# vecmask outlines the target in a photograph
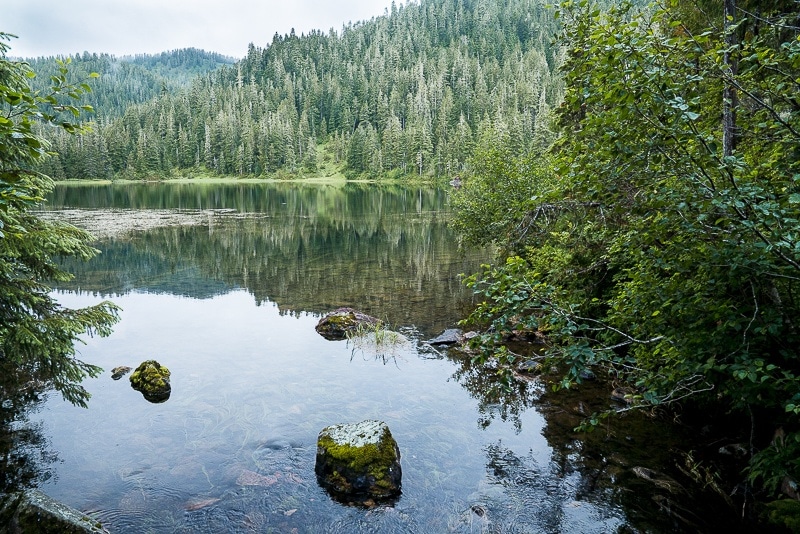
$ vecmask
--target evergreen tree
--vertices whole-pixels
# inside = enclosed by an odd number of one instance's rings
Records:
[[[73,121],[82,111],[72,103],[72,97],[79,97],[89,91],[88,84],[69,84],[67,62],[60,62],[48,92],[32,91],[28,83],[33,74],[27,64],[6,59],[10,34],[0,33],[0,363],[4,374],[13,373],[29,385],[44,380],[74,404],[85,405],[90,394],[79,384],[86,376],[96,376],[102,369],[76,359],[74,345],[82,334],[108,334],[117,317],[117,307],[107,302],[81,309],[64,308],[54,299],[47,284],[49,280],[68,280],[70,276],[54,262],[54,256],[92,257],[97,251],[89,246],[91,236],[67,224],[46,221],[31,212],[53,185],[50,179],[33,170],[33,166],[47,157],[47,142],[34,131],[37,120],[61,128],[69,133],[79,133],[80,127]]]
[[[485,123],[508,132],[517,152],[525,153],[552,136],[536,131],[544,125],[533,120],[543,103],[548,110],[560,101],[564,86],[555,72],[561,57],[550,41],[557,26],[543,0],[493,0],[457,3],[452,0],[428,0],[399,8],[367,22],[345,25],[340,32],[276,35],[265,49],[250,45],[247,56],[236,64],[202,71],[189,84],[184,74],[205,63],[197,50],[123,61],[107,56],[81,57],[81,67],[97,64],[108,78],[96,105],[103,105],[97,129],[107,148],[111,173],[152,175],[152,165],[142,163],[143,149],[157,143],[160,175],[198,168],[217,174],[246,175],[307,171],[305,154],[310,136],[318,141],[317,152],[329,153],[349,174],[450,176],[465,169],[473,138]],[[79,144],[67,135],[57,142],[66,177],[86,177]],[[451,139],[458,124],[458,142]],[[172,69],[175,63],[187,67],[182,70]],[[163,78],[173,72],[178,79]],[[141,72],[146,64],[154,71]],[[243,140],[246,131],[256,134]]]

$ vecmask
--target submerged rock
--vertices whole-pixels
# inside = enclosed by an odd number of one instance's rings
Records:
[[[0,503],[0,532],[13,532],[47,534],[82,534],[107,532],[100,523],[92,519],[85,514],[51,498],[38,490],[29,490],[24,492],[5,496]]]
[[[639,466],[632,468],[632,472],[638,477],[651,483],[658,487],[666,490],[671,493],[676,494],[684,491],[684,488],[675,480],[667,475],[642,466]]]
[[[356,331],[360,327],[373,327],[380,326],[382,322],[378,319],[350,308],[344,307],[335,310],[322,317],[314,329],[323,337],[329,340],[341,340],[346,338],[348,334]]]
[[[132,370],[131,367],[125,366],[119,366],[112,369],[112,373],[111,378],[114,380],[119,380],[123,376]]]
[[[169,397],[171,393],[171,388],[169,380],[171,372],[155,360],[147,360],[138,366],[130,377],[131,386],[136,390],[141,392],[146,400],[155,403],[165,402]]]
[[[353,502],[363,504],[370,500],[386,500],[398,496],[401,491],[401,478],[400,451],[387,425],[380,421],[369,420],[358,423],[333,425],[325,428],[320,432],[318,439],[315,470],[320,484],[336,499],[343,502]]]

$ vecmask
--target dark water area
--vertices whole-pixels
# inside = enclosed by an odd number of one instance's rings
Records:
[[[6,433],[0,442],[21,460],[5,462],[1,475],[7,486],[30,485],[102,521],[109,532],[387,532],[418,533],[655,532],[738,531],[737,517],[713,492],[697,492],[680,469],[690,438],[683,427],[633,414],[607,422],[589,435],[574,432],[583,417],[609,406],[608,385],[589,381],[577,390],[554,395],[537,379],[521,380],[508,390],[490,367],[475,364],[461,352],[428,346],[423,341],[454,325],[470,307],[471,297],[458,278],[491,259],[488,251],[462,251],[448,223],[447,190],[361,184],[333,185],[253,183],[59,186],[49,201],[44,216],[66,219],[95,233],[101,255],[85,264],[69,263],[75,279],[55,290],[60,302],[74,308],[109,298],[124,309],[111,337],[85,339],[78,356],[107,370],[84,385],[93,395],[88,409],[75,408],[54,395],[2,385],[4,392],[19,391],[17,402],[3,402]],[[403,472],[402,495],[396,502],[371,508],[347,506],[334,501],[317,483],[314,473],[317,434],[325,426],[371,419],[386,421],[399,445]],[[313,330],[322,313],[347,305],[384,319],[405,337],[389,345],[371,340],[327,341]],[[153,405],[131,388],[127,377],[112,381],[110,369],[154,358],[172,371],[172,393],[168,401]]]

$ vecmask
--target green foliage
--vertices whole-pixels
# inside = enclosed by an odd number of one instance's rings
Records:
[[[784,527],[791,532],[796,532],[800,531],[800,502],[790,499],[781,499],[767,504],[766,516],[770,523],[777,526]]]
[[[796,454],[800,446],[800,432],[794,432],[784,435],[783,431],[779,431],[769,445],[756,453],[751,460],[748,470],[748,477],[751,482],[758,483],[769,488],[779,488],[785,479],[795,480],[797,475],[800,471],[800,457]]]
[[[52,84],[46,93],[31,91],[28,81],[35,76],[26,63],[6,60],[8,34],[0,33],[0,356],[4,369],[12,368],[15,373],[49,383],[71,403],[84,405],[89,395],[79,383],[84,377],[98,375],[100,369],[75,358],[74,344],[81,334],[108,334],[116,318],[116,307],[108,302],[82,309],[66,309],[55,301],[46,282],[69,280],[69,274],[61,270],[53,260],[57,255],[87,259],[97,252],[88,245],[92,236],[71,226],[42,220],[31,212],[53,185],[50,179],[32,170],[33,166],[47,156],[47,142],[35,132],[35,123],[56,126],[71,134],[81,132],[81,127],[75,121],[87,107],[73,104],[91,89],[85,83],[73,84],[68,82],[68,61],[58,62],[58,73],[51,77]]]
[[[618,337],[612,327],[635,339],[661,339],[655,344],[634,344],[624,355],[636,364],[634,384],[660,403],[712,388],[737,408],[753,404],[782,411],[798,386],[794,327],[797,311],[792,295],[798,272],[795,237],[799,212],[792,200],[796,189],[797,162],[795,151],[800,115],[789,102],[793,90],[788,86],[797,71],[797,39],[774,46],[776,26],[762,28],[760,35],[738,44],[738,74],[733,77],[723,58],[727,42],[711,30],[696,36],[668,11],[656,12],[651,19],[641,15],[625,23],[630,14],[624,7],[603,15],[568,6],[565,14],[571,22],[569,72],[563,117],[565,133],[558,148],[563,156],[559,172],[568,179],[565,194],[602,207],[596,214],[614,278],[604,298],[608,305],[604,335],[613,344]],[[735,84],[743,102],[736,110],[738,139],[732,154],[723,153],[724,131],[719,120],[724,86]],[[765,58],[772,60],[774,69],[764,69]]]
[[[536,224],[536,208],[542,205],[541,198],[553,188],[553,173],[547,158],[534,153],[518,158],[504,138],[479,147],[470,159],[470,174],[462,181],[462,186],[453,193],[451,205],[459,215],[452,223],[469,244],[492,244],[512,251],[525,243],[531,226]],[[539,213],[543,218],[548,216],[544,213]]]
[[[463,223],[479,240],[496,242],[498,235],[483,228],[521,229],[500,239],[516,257],[469,280],[483,300],[471,319],[494,326],[489,345],[518,324],[546,331],[552,343],[551,354],[567,364],[566,386],[586,367],[603,370],[633,389],[636,406],[671,405],[679,402],[718,403],[748,418],[752,409],[760,416],[754,442],[765,451],[755,457],[751,475],[773,490],[782,473],[797,478],[799,443],[788,439],[780,452],[767,452],[768,436],[780,424],[796,436],[800,384],[798,284],[800,280],[800,111],[796,99],[800,74],[800,44],[790,8],[781,13],[779,3],[754,17],[745,9],[707,29],[681,22],[677,3],[640,13],[627,4],[602,10],[585,2],[564,2],[559,9],[568,57],[564,67],[567,90],[560,111],[561,136],[554,147],[556,179],[533,199],[483,195],[493,205],[479,210],[489,217],[483,221],[467,208]],[[519,182],[523,190],[530,186],[509,165],[487,168],[486,183]]]

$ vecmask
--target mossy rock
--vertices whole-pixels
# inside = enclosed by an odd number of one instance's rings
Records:
[[[388,501],[400,495],[402,473],[400,463],[400,450],[387,425],[383,422],[371,420],[353,424],[342,424],[325,427],[318,436],[315,471],[320,483],[334,499],[346,503],[362,504],[368,501]]]
[[[131,386],[136,390],[141,392],[146,400],[155,403],[165,402],[169,398],[171,393],[170,376],[170,371],[155,360],[147,360],[140,364],[130,377]]]
[[[380,326],[382,322],[378,319],[350,308],[343,307],[335,310],[322,317],[315,328],[320,335],[329,340],[341,340],[346,338],[349,333],[357,331],[359,327],[370,326]]]
[[[766,504],[766,512],[767,520],[773,525],[783,527],[792,532],[800,532],[800,501],[792,499],[781,499]]]

